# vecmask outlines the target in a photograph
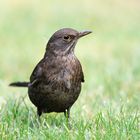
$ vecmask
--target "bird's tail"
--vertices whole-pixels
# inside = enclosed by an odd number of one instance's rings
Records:
[[[9,86],[20,87],[28,87],[29,83],[30,82],[12,82],[14,83],[10,83]]]

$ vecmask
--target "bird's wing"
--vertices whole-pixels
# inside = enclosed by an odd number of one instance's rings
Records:
[[[50,62],[49,60],[47,61],[43,59],[37,64],[37,65],[33,71],[30,77],[30,85],[28,86],[32,86],[34,87],[38,85],[39,84],[48,86],[53,87],[57,87],[55,86],[60,83],[59,82],[57,79],[56,81],[57,75],[59,72],[60,71],[58,66],[55,65],[57,64],[52,63],[52,61]]]
[[[86,81],[84,79],[84,75],[82,70],[81,73],[81,82],[82,82]]]
[[[81,81],[82,82],[86,81],[84,79],[84,75],[80,61],[77,59],[76,63],[77,61],[78,70],[80,71],[80,75]]]
[[[33,85],[37,84],[43,77],[43,63],[44,65],[43,58],[37,65],[34,69],[30,77],[30,86]]]

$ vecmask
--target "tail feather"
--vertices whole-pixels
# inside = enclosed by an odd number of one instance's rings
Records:
[[[14,83],[10,83],[9,86],[20,87],[28,87],[29,83],[30,82],[12,82]]]

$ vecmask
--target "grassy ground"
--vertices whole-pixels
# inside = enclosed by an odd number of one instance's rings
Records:
[[[4,140],[15,139],[51,139],[55,140],[62,139],[86,139],[125,140],[140,140],[140,114],[139,110],[140,104],[140,67],[139,63],[140,57],[140,30],[139,26],[140,20],[140,2],[136,0],[109,0],[103,1],[99,0],[67,1],[44,1],[40,2],[16,1],[18,0],[10,1],[0,1],[0,73],[0,139]],[[42,58],[47,40],[52,34],[55,30],[65,27],[71,27],[80,31],[86,29],[93,30],[94,33],[80,40],[76,47],[76,54],[82,64],[85,76],[85,80],[80,97],[71,109],[71,122],[72,128],[69,130],[67,126],[67,121],[62,114],[50,113],[52,114],[43,114],[41,126],[38,124],[35,107],[30,102],[28,98],[26,89],[8,88],[8,83],[12,81],[21,80],[25,81],[29,79],[30,74],[37,63]]]

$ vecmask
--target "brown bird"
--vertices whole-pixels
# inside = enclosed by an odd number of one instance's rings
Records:
[[[70,117],[70,109],[71,107],[77,99],[80,93],[81,89],[81,82],[84,82],[84,77],[81,65],[74,53],[74,49],[78,39],[86,35],[91,33],[91,31],[87,31],[79,32],[73,29],[69,28],[65,28],[59,30],[54,33],[48,42],[47,45],[45,54],[43,58],[37,65],[33,71],[30,78],[30,82],[15,82],[10,84],[10,86],[24,87],[28,87],[28,94],[31,101],[37,108],[37,113],[40,117],[42,113],[59,112],[64,112],[65,116]]]

